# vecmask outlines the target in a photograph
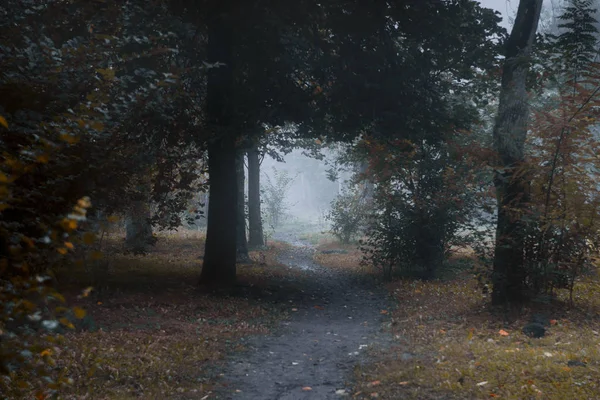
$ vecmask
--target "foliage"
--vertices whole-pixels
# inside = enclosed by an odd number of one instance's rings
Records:
[[[70,261],[77,245],[86,246],[94,241],[94,233],[84,232],[87,210],[92,206],[88,197],[81,198],[70,212],[66,209],[61,213],[42,212],[38,197],[45,194],[42,188],[22,190],[40,174],[44,172],[53,155],[48,152],[57,153],[68,144],[57,142],[51,147],[52,141],[43,141],[13,150],[5,146],[0,165],[0,285],[0,388],[3,393],[18,396],[27,391],[37,391],[39,397],[54,393],[73,380],[67,375],[53,373],[55,362],[55,338],[52,332],[61,326],[73,328],[73,321],[67,317],[69,310],[64,297],[54,286],[52,269]],[[80,308],[74,308],[71,313],[77,318],[83,318],[86,312]],[[0,123],[5,134],[10,129],[7,120],[0,116]]]
[[[360,236],[366,223],[367,213],[367,205],[361,193],[357,190],[345,189],[331,204],[331,209],[325,218],[331,222],[330,230],[342,243],[347,244],[353,239]]]
[[[369,176],[375,180],[374,209],[369,221],[363,244],[364,262],[372,264],[383,270],[385,276],[390,278],[393,272],[401,271],[428,279],[434,278],[437,269],[443,265],[453,247],[466,244],[459,232],[468,226],[478,199],[477,194],[476,175],[472,173],[471,161],[457,144],[454,148],[447,144],[429,144],[424,142],[418,146],[403,140],[387,146],[368,138],[361,145],[371,155]]]
[[[286,196],[292,184],[294,183],[295,177],[290,176],[288,172],[284,170],[280,171],[274,167],[272,168],[273,174],[272,178],[268,174],[264,174],[263,184],[261,189],[263,202],[264,206],[261,210],[265,213],[264,220],[274,229],[279,227],[286,217],[286,212],[289,207]]]
[[[594,35],[597,31],[593,25],[591,2],[583,1],[573,1],[559,18],[562,22],[559,26],[564,29],[560,35],[547,37],[549,55],[555,66],[542,87],[543,98],[537,99],[539,106],[534,108],[527,148],[528,160],[519,172],[530,181],[526,219],[525,255],[525,272],[523,279],[531,297],[551,294],[555,288],[564,288],[572,291],[577,277],[588,270],[596,260],[600,233],[597,221],[600,214],[600,195],[597,184],[600,167],[598,159],[598,131],[595,125],[598,115],[599,100],[597,95],[600,82],[600,71],[595,60]]]

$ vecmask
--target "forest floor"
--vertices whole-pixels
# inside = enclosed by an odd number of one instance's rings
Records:
[[[379,358],[388,348],[391,336],[382,329],[382,323],[389,312],[390,305],[386,291],[372,279],[363,279],[352,272],[326,268],[314,261],[316,249],[293,233],[275,235],[275,239],[292,244],[278,254],[278,261],[292,269],[302,271],[302,278],[293,283],[297,290],[279,287],[270,289],[280,293],[280,299],[291,312],[291,316],[271,335],[254,337],[246,342],[247,352],[237,353],[232,357],[222,380],[228,385],[218,392],[217,399],[263,400],[338,399],[353,394],[354,369],[359,364]]]
[[[577,283],[573,306],[567,305],[567,293],[561,293],[553,302],[539,304],[510,316],[489,308],[489,295],[483,293],[468,269],[460,269],[443,280],[427,282],[400,279],[383,285],[378,271],[360,264],[361,252],[353,245],[341,245],[320,232],[302,233],[290,229],[279,233],[265,250],[252,252],[253,263],[238,266],[239,285],[229,293],[201,292],[196,285],[202,263],[203,237],[198,233],[162,235],[155,249],[146,257],[121,254],[119,240],[109,240],[103,249],[104,259],[58,277],[58,283],[69,304],[83,307],[87,313],[56,347],[41,352],[56,361],[56,372],[74,378],[74,384],[61,391],[64,399],[282,399],[474,399],[491,398],[514,399],[597,399],[600,387],[600,281],[595,276],[584,277]],[[531,339],[520,331],[535,313],[548,319],[546,337]],[[94,287],[88,297],[78,296],[87,285]]]

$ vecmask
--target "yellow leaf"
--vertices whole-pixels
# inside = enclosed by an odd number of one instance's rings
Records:
[[[62,226],[64,230],[68,231],[68,232],[76,229],[78,225],[77,221],[72,219],[65,218],[62,222]]]
[[[82,293],[81,297],[88,297],[91,292],[94,289],[92,288],[94,287],[90,286],[86,288],[82,291]]]
[[[66,299],[60,293],[56,293],[56,292],[52,294],[52,298],[53,297],[63,303],[66,303]]]
[[[74,249],[74,245],[70,242],[65,242],[64,245],[67,249],[72,250]]]
[[[51,356],[52,354],[52,350],[50,349],[47,349],[43,350],[40,354],[40,356],[44,357],[45,356]]]
[[[66,248],[62,247],[57,249],[57,252],[63,255],[65,255],[69,252],[68,251]]]
[[[77,319],[81,319],[85,317],[86,315],[86,311],[83,309],[79,307],[74,307],[73,310],[74,314]]]
[[[9,129],[8,123],[6,119],[2,116],[0,116],[0,125],[4,126],[7,129]]]
[[[66,318],[62,318],[58,321],[65,326],[70,329],[74,329],[76,327]]]
[[[470,340],[473,338],[474,330],[475,329],[470,329],[468,334],[467,339]]]

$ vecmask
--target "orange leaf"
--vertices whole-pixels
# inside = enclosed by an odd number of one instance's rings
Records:
[[[557,320],[553,319],[551,321],[550,319],[550,323],[551,325],[555,325],[559,322]]]
[[[65,242],[64,245],[67,249],[72,250],[74,249],[74,245],[70,242]]]
[[[44,357],[45,356],[51,356],[52,354],[52,353],[51,349],[47,349],[43,350],[40,354],[40,356]]]
[[[305,391],[311,391],[312,389],[311,387],[307,386],[305,387],[303,387],[302,390]]]
[[[383,315],[388,314],[388,311],[386,310],[382,310],[381,309],[380,314],[385,314]]]
[[[508,332],[504,330],[500,330],[498,333],[502,336],[509,336],[509,333]]]
[[[57,250],[60,254],[64,255],[67,254],[68,250],[66,248],[62,247],[60,248],[57,249]]]

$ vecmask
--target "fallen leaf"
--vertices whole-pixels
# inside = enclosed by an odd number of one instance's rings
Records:
[[[314,308],[320,310],[324,310],[324,307],[323,306],[315,305]]]
[[[476,386],[483,386],[487,384],[489,382],[487,381],[483,381],[478,383],[477,382]]]
[[[73,310],[74,314],[77,319],[81,319],[85,317],[86,315],[86,311],[83,309],[79,307],[74,307]]]
[[[550,320],[550,324],[553,325],[555,325],[559,322],[555,319],[551,319],[553,320]]]
[[[9,129],[8,123],[6,119],[2,116],[0,116],[0,125],[4,126],[7,129]]]
[[[301,389],[304,391],[312,391],[312,388],[308,386],[306,386]]]
[[[398,384],[404,386],[404,385],[408,385],[410,383],[407,381],[401,381],[403,382],[399,382]]]
[[[371,382],[367,385],[370,386],[368,387],[377,386],[381,384],[381,381],[377,380],[375,381]]]
[[[509,332],[508,332],[504,330],[500,330],[498,333],[502,336],[509,336]]]
[[[386,310],[382,310],[381,309],[380,314],[388,314],[388,311]]]

